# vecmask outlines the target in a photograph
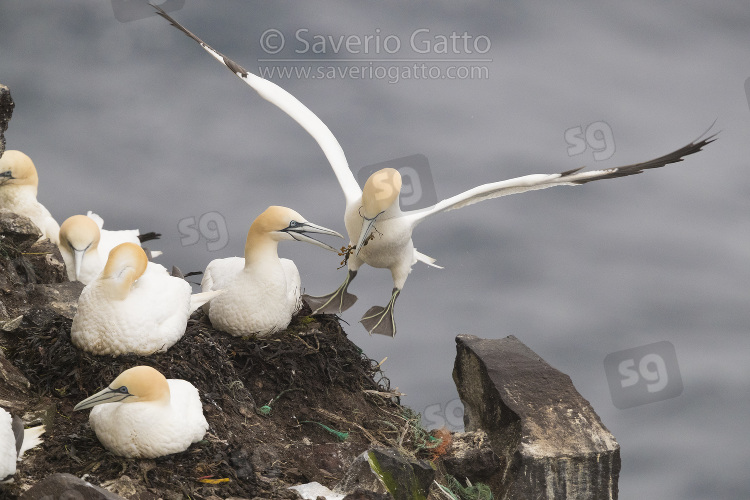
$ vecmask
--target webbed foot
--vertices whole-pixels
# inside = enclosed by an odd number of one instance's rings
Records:
[[[357,301],[357,297],[347,291],[349,285],[356,275],[357,271],[349,270],[345,281],[332,293],[322,296],[311,296],[303,293],[302,299],[310,306],[314,314],[319,314],[323,313],[330,314],[338,314],[348,309]]]
[[[397,288],[394,288],[389,302],[386,307],[376,306],[371,307],[365,314],[360,321],[370,334],[377,334],[394,337],[396,333],[396,327],[394,315],[394,307],[396,299],[401,291]]]

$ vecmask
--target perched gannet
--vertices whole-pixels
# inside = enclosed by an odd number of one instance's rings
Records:
[[[66,219],[60,227],[58,247],[66,265],[66,270],[70,281],[79,281],[87,285],[96,278],[103,269],[110,251],[116,246],[122,243],[128,242],[140,245],[144,241],[157,238],[161,235],[152,232],[141,235],[138,229],[113,231],[103,229],[103,218],[90,211],[85,215],[75,215]],[[152,257],[158,256],[162,252],[151,252]]]
[[[146,366],[138,366],[124,371],[106,388],[77,404],[73,410],[93,408],[88,419],[99,441],[106,449],[119,456],[131,458],[155,458],[184,451],[192,444],[201,440],[209,427],[204,416],[198,390],[188,381],[177,379],[167,379],[156,369]]]
[[[434,214],[463,207],[492,198],[562,185],[579,185],[595,180],[615,178],[637,174],[643,171],[682,161],[683,157],[697,152],[714,140],[715,135],[701,139],[705,134],[689,144],[664,156],[641,163],[621,167],[581,172],[581,168],[554,174],[535,174],[479,186],[442,201],[431,207],[419,210],[402,212],[398,203],[401,186],[401,177],[395,169],[384,169],[374,173],[366,182],[364,189],[360,189],[349,167],[343,150],[332,132],[318,117],[296,98],[277,85],[253,74],[208,45],[178,23],[157,6],[159,14],[202,46],[206,51],[267,100],[281,109],[302,126],[318,143],[332,167],[346,199],[345,222],[351,245],[357,246],[348,257],[348,274],[340,287],[328,295],[317,297],[303,296],[315,313],[339,313],[353,305],[357,298],[346,290],[362,264],[390,270],[395,284],[386,307],[375,306],[369,309],[360,320],[369,332],[392,336],[397,332],[393,314],[394,304],[414,263],[418,261],[434,266],[434,259],[416,251],[411,238],[412,230],[424,219]]]
[[[16,150],[7,150],[0,158],[0,208],[6,208],[17,214],[28,217],[40,229],[43,238],[49,238],[53,243],[58,244],[58,238],[60,227],[47,209],[37,201],[38,181],[38,175],[33,162],[26,154]]]
[[[207,304],[209,319],[215,328],[237,336],[254,335],[265,336],[287,327],[292,317],[300,309],[300,276],[294,261],[278,258],[278,242],[282,240],[305,241],[332,251],[336,249],[307,236],[307,232],[342,237],[339,233],[306,221],[298,212],[285,207],[271,206],[256,218],[249,229],[245,245],[244,258],[237,257],[212,260],[206,268],[201,285],[204,293],[223,288],[224,293]]]
[[[192,294],[191,286],[185,280],[170,276],[163,266],[148,262],[144,250],[135,243],[122,243],[111,250],[105,268],[81,293],[71,329],[71,341],[79,348],[98,355],[119,355],[131,353],[143,355],[166,351],[184,335],[189,315],[203,304],[222,293],[221,291]]]
[[[0,408],[0,481],[16,473],[16,462],[21,460],[26,451],[41,444],[42,440],[40,436],[46,431],[44,425],[37,426],[32,428],[24,429],[24,423],[19,417],[10,415],[6,410]]]

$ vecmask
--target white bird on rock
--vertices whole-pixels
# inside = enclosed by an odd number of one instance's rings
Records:
[[[143,355],[166,351],[184,335],[190,314],[208,301],[221,294],[222,290],[193,294],[189,282],[169,275],[163,266],[149,262],[143,249],[135,243],[122,243],[112,250],[102,273],[83,289],[78,301],[78,306],[71,329],[71,340],[76,347],[94,354],[115,356],[132,353]]]
[[[301,282],[298,269],[292,260],[278,258],[278,243],[283,240],[304,241],[335,252],[333,248],[307,235],[311,233],[343,237],[337,232],[309,222],[293,209],[272,205],[256,218],[249,229],[245,245],[244,258],[237,257],[213,260],[206,268],[201,285],[204,292],[221,289],[225,292],[207,304],[209,319],[215,328],[235,336],[257,335],[266,336],[287,327],[292,317],[300,308],[300,292]]]
[[[93,408],[89,416],[89,422],[99,441],[108,450],[116,455],[131,458],[155,458],[184,451],[203,438],[209,426],[204,416],[198,390],[189,382],[179,379],[167,379],[156,369],[146,366],[138,366],[124,371],[106,388],[77,404],[74,410]]]
[[[58,244],[58,240],[60,227],[47,209],[37,200],[38,184],[39,178],[33,162],[26,154],[16,150],[7,150],[0,158],[0,208],[5,208],[17,214],[28,217],[40,230],[43,238],[49,238],[53,243]]]
[[[60,228],[58,246],[66,266],[66,270],[70,281],[79,281],[87,285],[96,278],[103,269],[110,251],[116,246],[122,243],[128,242],[140,245],[145,241],[160,238],[160,234],[151,232],[141,235],[139,230],[121,230],[113,231],[103,229],[103,222],[102,218],[89,210],[87,215],[74,215],[65,220]],[[151,257],[161,256],[161,252],[149,252]]]
[[[434,260],[415,250],[411,237],[413,229],[429,216],[497,197],[563,185],[578,185],[597,180],[627,176],[681,161],[686,156],[696,153],[715,139],[715,135],[698,139],[683,147],[656,159],[627,166],[589,171],[571,170],[554,174],[537,174],[481,185],[421,210],[402,212],[398,203],[401,186],[401,177],[395,169],[384,169],[372,174],[365,184],[364,190],[359,187],[348,165],[343,149],[328,127],[300,101],[276,84],[250,73],[238,64],[212,48],[174,20],[160,8],[156,7],[160,15],[201,45],[204,49],[268,101],[280,108],[301,125],[319,144],[332,167],[346,199],[344,218],[351,245],[356,245],[348,259],[348,274],[341,286],[330,294],[318,297],[303,296],[315,313],[340,313],[353,305],[357,298],[346,290],[363,263],[378,268],[389,268],[395,285],[386,307],[376,306],[369,309],[360,321],[370,333],[394,336],[397,330],[393,314],[395,302],[413,265],[418,261],[434,266]]]
[[[23,455],[26,451],[39,445],[42,441],[41,436],[45,431],[44,425],[34,427],[25,429],[23,421],[18,416],[12,416],[5,410],[0,407],[0,482],[16,473],[16,463],[22,459]]]

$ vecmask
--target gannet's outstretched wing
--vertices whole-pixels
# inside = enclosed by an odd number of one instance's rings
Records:
[[[406,212],[403,216],[410,222],[413,227],[429,216],[441,212],[461,208],[482,201],[503,196],[562,185],[579,185],[593,181],[627,176],[641,173],[645,170],[657,168],[682,161],[686,156],[699,152],[705,146],[715,140],[716,134],[700,139],[707,133],[703,133],[699,138],[685,146],[661,157],[644,162],[625,166],[601,170],[581,171],[584,167],[555,174],[534,174],[479,186],[447,199],[440,201],[436,205],[424,209]]]
[[[152,5],[162,17],[169,21],[172,25],[200,44],[210,55],[223,64],[233,73],[251,87],[263,98],[280,108],[304,128],[318,143],[331,165],[344,193],[347,205],[360,197],[362,192],[348,165],[344,152],[339,143],[328,127],[310,110],[296,98],[288,92],[274,83],[251,73],[235,62],[214,49],[180,24],[159,7]]]

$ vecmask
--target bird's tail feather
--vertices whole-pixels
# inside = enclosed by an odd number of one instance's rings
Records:
[[[224,292],[224,290],[217,290],[213,291],[210,291],[193,294],[191,295],[190,308],[190,312],[191,314],[200,307],[208,302],[212,299]]]
[[[417,260],[424,263],[428,265],[439,269],[443,269],[443,267],[435,264],[436,259],[428,256],[419,252],[415,249],[414,252],[415,252],[415,256]]]
[[[45,425],[39,425],[39,426],[24,429],[24,437],[23,442],[18,454],[18,459],[20,460],[25,452],[26,451],[35,447],[42,443],[41,435],[45,432]]]

